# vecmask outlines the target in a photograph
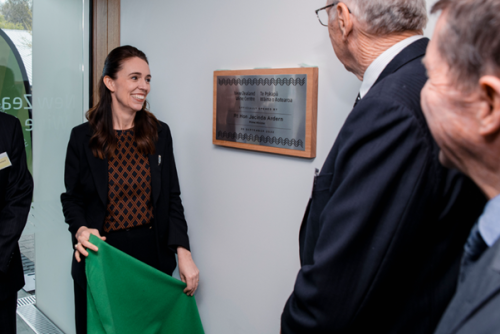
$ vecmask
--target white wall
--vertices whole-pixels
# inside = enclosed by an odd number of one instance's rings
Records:
[[[299,266],[298,249],[298,234],[303,213],[311,191],[314,168],[320,168],[354,102],[361,82],[346,71],[336,58],[329,40],[327,28],[320,25],[313,10],[324,6],[325,1],[256,0],[251,1],[218,0],[201,2],[152,0],[147,1],[121,0],[121,43],[135,46],[147,53],[152,73],[152,90],[149,97],[152,111],[172,128],[175,151],[194,258],[201,272],[201,284],[196,296],[206,334],[278,333],[282,309],[292,289]],[[309,160],[212,146],[213,71],[219,69],[244,69],[260,67],[297,67],[299,63],[319,66],[318,140],[317,159]]]

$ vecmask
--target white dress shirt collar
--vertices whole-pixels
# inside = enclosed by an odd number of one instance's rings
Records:
[[[479,218],[479,231],[484,240],[487,245],[491,247],[500,237],[500,195],[499,195],[488,201],[481,216]]]
[[[405,39],[399,42],[391,47],[385,51],[380,55],[371,63],[367,69],[364,74],[363,81],[360,90],[360,97],[363,98],[368,92],[375,83],[380,75],[387,66],[401,51],[414,42],[425,37],[421,35],[417,35]]]

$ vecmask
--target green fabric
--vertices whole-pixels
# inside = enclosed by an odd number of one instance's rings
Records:
[[[98,252],[89,251],[89,255],[86,260],[87,289],[88,333],[125,334],[129,333],[138,334],[160,333],[177,334],[204,334],[196,303],[195,298],[187,296],[183,291],[186,284],[122,252],[91,234],[90,242],[94,244],[99,248]]]

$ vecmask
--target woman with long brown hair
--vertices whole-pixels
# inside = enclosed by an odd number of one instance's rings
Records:
[[[176,266],[175,253],[178,257],[180,278],[187,284],[185,293],[192,296],[198,287],[199,272],[191,257],[186,222],[184,216],[169,127],[147,110],[146,98],[150,90],[151,75],[146,54],[131,46],[123,46],[115,49],[107,56],[99,86],[99,103],[87,112],[88,122],[73,128],[68,146],[65,168],[65,181],[66,191],[61,197],[65,219],[69,226],[75,251],[72,267],[72,276],[74,280],[76,325],[78,334],[86,333],[86,283],[84,259],[88,254],[87,249],[98,251],[97,247],[89,242],[89,236],[93,234],[117,248],[151,266],[171,275]]]

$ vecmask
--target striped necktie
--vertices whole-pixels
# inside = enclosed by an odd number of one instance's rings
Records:
[[[477,261],[484,252],[488,247],[480,233],[477,222],[473,227],[470,233],[466,243],[464,247],[464,251],[461,262],[460,275],[460,281],[463,281],[470,265]]]

